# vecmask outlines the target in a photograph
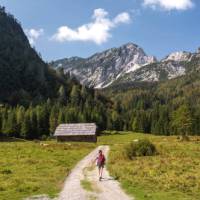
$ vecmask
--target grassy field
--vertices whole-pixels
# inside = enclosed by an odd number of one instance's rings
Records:
[[[25,197],[40,194],[47,194],[52,197],[56,195],[61,189],[64,179],[70,171],[78,161],[92,150],[96,145],[85,143],[72,143],[58,144],[54,141],[50,142],[41,142],[44,144],[33,142],[19,142],[1,142],[0,145],[0,200],[20,200]]]
[[[142,134],[124,133],[124,132],[118,135],[108,135],[99,138],[99,142],[103,144],[111,144],[111,150],[109,158],[109,169],[112,175],[120,181],[123,188],[130,194],[137,198],[135,200],[199,200],[200,198],[200,137],[191,137],[191,142],[181,142],[177,140],[177,137],[170,137],[154,136],[146,134]],[[124,145],[129,142],[135,139],[139,139],[142,138],[147,138],[155,144],[160,155],[149,157],[138,157],[131,161],[123,157],[123,153]]]
[[[119,180],[122,186],[128,193],[132,195],[138,200],[200,200],[200,137],[191,137],[191,141],[187,142],[179,142],[176,137],[166,137],[132,133],[121,132],[120,134],[112,135],[106,135],[99,137],[97,145],[103,144],[109,144],[111,149],[108,166],[110,173]],[[42,142],[26,142],[17,141],[13,142],[0,142],[0,200],[19,200],[25,197],[41,194],[47,194],[52,198],[61,190],[64,179],[70,171],[80,159],[90,152],[96,145],[85,143],[58,143],[54,141]],[[123,157],[124,145],[135,139],[140,139],[143,138],[149,138],[155,144],[159,154],[151,157],[139,157],[131,161]],[[86,181],[81,183],[85,188],[90,189],[90,185]]]

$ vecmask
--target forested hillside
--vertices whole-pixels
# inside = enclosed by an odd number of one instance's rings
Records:
[[[200,64],[200,58],[196,57],[189,62],[187,68],[191,71],[188,74],[178,78],[155,84],[148,83],[129,85],[121,85],[104,90],[104,94],[108,95],[114,101],[116,106],[115,111],[115,120],[121,123],[116,123],[116,129],[131,130],[141,132],[169,135],[174,134],[200,134],[200,74],[199,70]]]
[[[56,71],[52,69],[45,63],[42,60],[35,50],[30,45],[19,23],[13,16],[5,12],[5,8],[0,7],[0,12],[0,133],[4,135],[27,138],[31,139],[44,137],[54,133],[55,128],[59,123],[66,122],[89,122],[93,121],[97,123],[100,129],[106,129],[107,113],[111,104],[110,102],[93,90],[79,84],[74,78],[70,78],[68,74],[64,74],[62,69]]]
[[[0,102],[5,103],[5,102],[14,105],[18,103],[23,104],[27,104],[31,101],[32,102],[39,102],[44,99],[48,97],[55,97],[55,92],[59,86],[59,80],[56,76],[55,72],[48,67],[42,60],[34,49],[30,45],[27,38],[24,33],[18,21],[11,15],[5,12],[5,8],[0,7],[0,12]]]

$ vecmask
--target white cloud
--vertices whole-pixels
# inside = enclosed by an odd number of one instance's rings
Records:
[[[193,7],[194,6],[194,2],[193,4],[192,0],[144,0],[144,3],[142,3],[146,6],[149,6],[155,9],[157,7],[161,7],[162,9],[170,11],[171,10],[186,10]]]
[[[129,23],[130,21],[130,17],[128,13],[126,12],[122,12],[124,13],[121,13],[115,17],[113,21],[114,21],[115,24],[124,23]]]
[[[124,23],[128,23],[131,21],[130,16],[127,12],[125,12],[118,14],[115,18],[111,19],[108,16],[108,12],[101,8],[98,9],[95,9],[92,16],[92,22],[85,24],[82,25],[75,29],[73,29],[67,26],[62,26],[58,28],[57,32],[53,35],[51,39],[61,42],[70,41],[91,41],[97,44],[101,44],[107,41],[111,36],[110,30],[114,28],[120,24]]]
[[[36,41],[40,36],[44,34],[44,30],[42,29],[35,29],[31,28],[33,29],[25,29],[25,32],[28,38],[31,45],[34,45]]]

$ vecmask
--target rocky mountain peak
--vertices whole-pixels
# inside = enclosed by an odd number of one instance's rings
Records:
[[[200,46],[197,50],[197,53],[200,54]]]
[[[74,75],[77,79],[81,81],[81,83],[87,85],[91,87],[99,88],[106,87],[121,76],[127,73],[132,72],[138,69],[143,66],[156,62],[158,60],[153,56],[148,56],[141,47],[133,43],[128,43],[117,48],[112,48],[99,53],[97,53],[88,58],[84,59],[77,57],[66,59],[59,60],[54,62],[53,65],[54,68],[63,67],[65,72],[69,72]]]
[[[170,61],[174,61],[178,62],[191,60],[190,59],[192,54],[189,52],[181,51],[177,51],[179,52],[174,52],[170,54],[165,58],[162,60],[163,62]]]
[[[121,48],[133,49],[137,49],[138,47],[139,46],[133,43],[129,42],[130,43],[127,43],[121,46]]]
[[[67,60],[72,61],[76,61],[83,58],[76,56],[73,57],[71,57]]]

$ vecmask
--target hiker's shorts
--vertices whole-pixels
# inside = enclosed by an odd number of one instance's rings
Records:
[[[104,163],[98,163],[97,165],[99,169],[102,168],[104,168]]]

